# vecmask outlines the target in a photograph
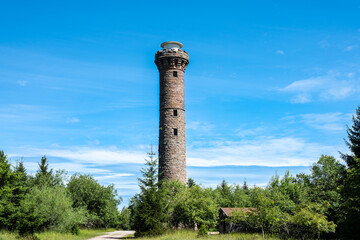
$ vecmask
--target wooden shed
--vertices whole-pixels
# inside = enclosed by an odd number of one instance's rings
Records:
[[[258,210],[255,208],[220,208],[219,211],[219,231],[220,233],[224,233],[237,232],[246,231],[247,226],[243,226],[240,224],[233,221],[231,221],[231,219],[233,212],[255,212]]]

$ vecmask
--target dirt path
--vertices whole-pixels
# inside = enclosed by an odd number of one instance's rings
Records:
[[[120,239],[128,235],[133,234],[136,232],[134,231],[113,231],[115,232],[110,232],[105,235],[98,236],[93,238],[87,240],[111,240]]]

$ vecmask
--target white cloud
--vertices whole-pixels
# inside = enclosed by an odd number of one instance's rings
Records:
[[[218,142],[214,143],[209,147],[197,149],[192,149],[188,151],[188,155],[187,162],[189,166],[212,166],[235,165],[241,165],[284,166],[306,166],[310,165],[314,162],[323,154],[337,155],[337,151],[336,147],[323,145],[316,143],[306,142],[303,138],[286,137],[280,138],[263,137],[253,140],[234,142]]]
[[[355,72],[349,72],[351,73],[347,73],[346,76],[349,78],[351,78],[355,76]]]
[[[193,121],[190,122],[186,124],[186,129],[190,130],[194,130],[198,132],[208,132],[214,128],[216,126],[207,122]]]
[[[329,99],[338,100],[347,98],[349,96],[354,93],[355,89],[350,86],[346,86],[346,85],[344,86],[339,86],[338,88],[334,87],[330,88],[323,92],[322,92],[320,96],[324,99]]]
[[[284,53],[284,51],[282,50],[278,50],[277,49],[276,54],[281,55],[285,54]]]
[[[311,102],[311,96],[310,94],[302,93],[304,94],[299,94],[293,97],[290,101],[290,102],[294,104],[299,103],[306,103]]]
[[[350,51],[356,48],[358,46],[354,45],[349,45],[351,46],[347,46],[345,50],[346,51]]]
[[[356,83],[356,79],[350,79],[344,80],[341,78],[345,76],[349,78],[348,73],[343,76],[338,74],[330,74],[328,75],[319,77],[315,77],[297,81],[295,81],[288,85],[283,88],[277,89],[282,93],[294,94],[293,95],[290,100],[291,103],[308,103],[314,100],[320,99],[321,100],[340,100],[345,99],[357,92],[359,92],[360,89]],[[350,77],[354,77],[354,74],[351,74]]]
[[[288,137],[274,138],[276,137],[259,137],[252,140],[232,141],[224,141],[208,142],[203,145],[196,145],[199,147],[189,147],[187,151],[187,166],[221,166],[232,165],[247,166],[251,165],[274,166],[306,166],[310,165],[318,159],[321,154],[325,154],[336,155],[339,149],[335,146],[331,146],[323,145],[318,143],[308,142],[302,138]],[[133,150],[120,150],[114,147],[102,148],[76,147],[68,148],[42,149],[28,149],[27,152],[23,152],[15,156],[32,157],[38,157],[45,154],[48,158],[55,157],[71,160],[72,164],[64,163],[55,168],[84,172],[97,171],[106,173],[106,166],[126,163],[133,164],[144,164],[144,160],[146,156],[145,152],[137,149]],[[106,176],[114,177],[110,171]],[[336,125],[328,125],[328,127],[336,128]],[[100,165],[100,170],[95,167]],[[126,176],[122,172],[120,176]]]
[[[112,174],[111,174],[103,176],[95,176],[95,179],[102,180],[106,179],[110,179],[122,177],[128,177],[133,176],[136,174],[128,173],[114,173]]]
[[[63,169],[69,172],[75,172],[91,174],[108,173],[110,173],[110,171],[106,169],[104,169],[97,167],[92,167],[87,165],[87,164],[72,162],[62,162],[64,163],[58,162],[51,162],[50,165],[51,168],[57,170],[61,170]],[[27,170],[31,172],[34,172],[38,170],[38,162],[32,162],[28,160],[24,159],[24,164]],[[10,157],[17,157],[19,156],[12,154],[7,155]]]
[[[67,148],[62,148],[40,149],[28,149],[22,152],[20,150],[18,154],[9,154],[9,156],[16,157],[22,156],[25,157],[37,157],[45,155],[48,157],[56,157],[68,159],[74,162],[89,163],[99,165],[110,165],[122,163],[144,163],[144,158],[146,157],[146,153],[142,151],[136,150],[119,150],[115,147],[100,148],[80,147],[71,147]]]
[[[74,117],[72,118],[67,118],[66,121],[68,123],[76,123],[80,122],[79,118]]]
[[[327,81],[327,78],[323,77],[317,77],[315,78],[311,78],[303,80],[296,81],[285,87],[281,89],[280,90],[280,91],[289,92],[302,92],[311,91],[315,89],[321,88],[323,84]]]
[[[27,85],[27,81],[23,80],[19,80],[18,82],[17,80],[17,84],[21,86],[26,86]]]
[[[345,124],[347,122],[348,118],[348,114],[344,114],[340,112],[336,112],[334,113],[312,114],[304,114],[300,115],[301,119],[301,121],[310,126],[314,128],[323,130],[332,131],[344,130]]]
[[[240,128],[236,130],[237,135],[241,137],[254,136],[258,135],[266,129],[263,127],[255,127],[257,128],[248,129]]]

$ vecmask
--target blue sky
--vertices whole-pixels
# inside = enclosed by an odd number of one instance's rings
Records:
[[[351,117],[360,102],[360,3],[356,1],[128,1],[62,1],[58,3],[47,1],[1,1],[0,16],[0,133],[0,149],[4,150],[13,163],[22,157],[29,172],[34,172],[42,155],[47,155],[53,168],[67,170],[70,174],[77,172],[93,174],[102,184],[114,183],[126,202],[137,190],[137,178],[151,144],[157,149],[158,133],[158,74],[153,57],[162,42],[172,40],[181,41],[191,57],[185,76],[185,93],[188,175],[205,186],[216,186],[223,178],[231,183],[242,183],[245,179],[249,183],[264,186],[275,173],[282,175],[288,169],[294,174],[303,172],[323,154],[338,156],[338,151],[347,151],[343,141],[346,136],[345,125],[351,123]]]

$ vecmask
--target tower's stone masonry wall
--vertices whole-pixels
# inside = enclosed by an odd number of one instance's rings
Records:
[[[180,109],[184,110],[184,72],[182,71],[178,71],[175,68],[174,70],[161,71],[160,74],[160,110],[163,109],[169,108]],[[173,71],[177,71],[177,73],[178,77],[173,77]]]
[[[173,116],[173,109],[165,109],[160,112],[160,118],[159,141],[159,169],[160,179],[169,179],[178,180],[183,183],[186,183],[186,153],[185,130],[185,114],[184,110],[178,110],[177,112],[178,116]],[[174,135],[174,129],[177,129],[177,136]]]
[[[155,54],[155,62],[158,68],[160,77],[160,110],[159,133],[159,179],[165,179],[178,180],[183,183],[186,183],[186,153],[185,130],[184,88],[184,72],[189,61],[188,54],[180,49],[178,51],[165,49]],[[173,74],[175,70],[177,74]],[[176,110],[176,117],[174,111],[174,110]]]

